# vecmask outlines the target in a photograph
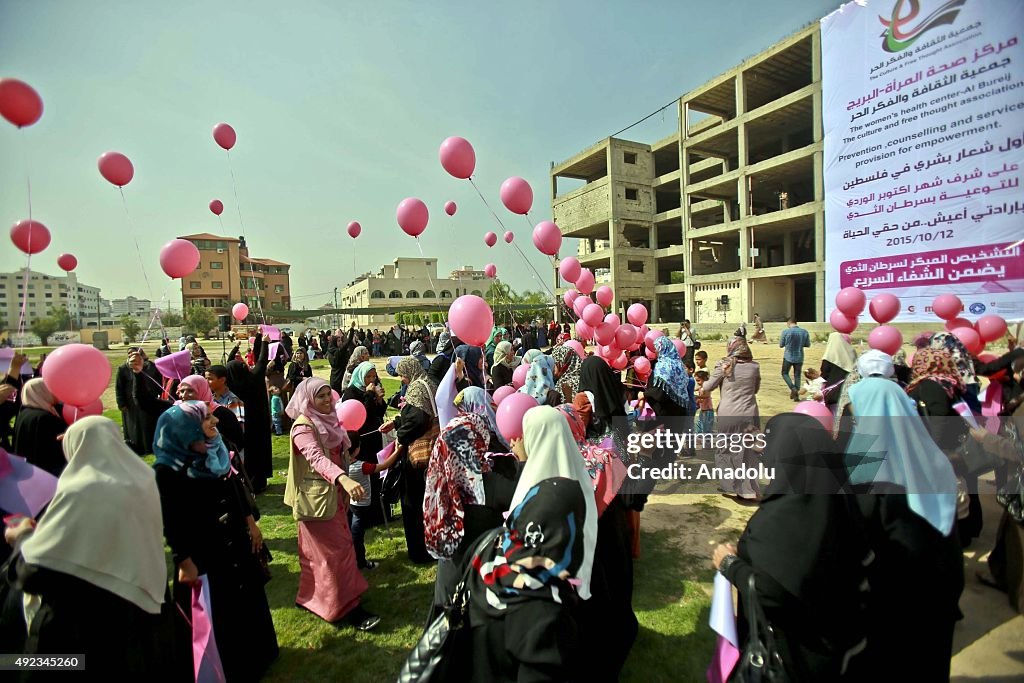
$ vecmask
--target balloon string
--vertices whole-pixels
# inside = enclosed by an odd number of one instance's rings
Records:
[[[25,166],[29,223],[29,247],[26,256],[26,265],[23,277],[23,286],[22,303],[19,314],[18,332],[21,343],[18,350],[23,351],[25,347],[25,339],[24,335],[27,312],[31,259],[32,225],[32,199],[30,173],[28,145],[27,137],[22,134],[22,145],[23,161]]]
[[[428,279],[431,285],[432,290],[439,301],[438,306],[443,321],[448,322],[444,311],[443,303],[440,303],[440,292],[433,281],[429,271],[430,271],[429,265],[426,270]],[[426,261],[419,235],[414,238],[422,258]]]
[[[129,230],[132,235],[134,244],[136,249],[141,271],[147,288],[147,292],[152,300],[152,291],[137,236],[136,230],[126,203],[126,198],[123,191],[123,186],[118,186],[119,191],[129,227]]]
[[[140,344],[144,344],[147,340],[149,334],[157,320],[160,320],[160,325],[162,332],[164,329],[160,315],[161,309],[157,307],[154,311],[148,327],[145,331],[141,339]],[[163,305],[163,302],[167,300],[167,290],[165,286],[165,290],[161,294],[160,304]]]
[[[230,175],[236,208],[239,218],[240,227],[243,240],[245,239],[245,231],[240,204],[238,197],[236,180],[233,171],[233,166],[230,155],[230,150],[226,150]],[[256,293],[257,306],[264,325],[266,325],[266,317],[263,310],[262,303],[253,265],[250,257],[247,257],[249,261],[250,277],[253,289]]]

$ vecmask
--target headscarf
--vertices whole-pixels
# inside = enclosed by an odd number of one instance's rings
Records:
[[[197,400],[208,404],[214,402],[213,394],[208,382],[204,377],[197,375],[189,375],[180,381],[180,385],[185,385],[191,387],[195,392],[197,396]]]
[[[856,371],[862,377],[867,377],[878,376],[886,378],[891,378],[894,374],[894,365],[892,356],[880,350],[872,349],[860,355],[856,362]]]
[[[410,343],[410,355],[418,357],[425,355],[425,349],[424,345],[421,341],[417,340]]]
[[[588,392],[579,392],[574,395],[572,406],[582,422],[585,429],[590,425],[593,408],[591,398]]]
[[[972,356],[961,341],[954,334],[942,332],[932,336],[930,343],[930,349],[945,349],[950,353],[964,385],[978,384],[979,380],[974,369]]]
[[[746,340],[742,337],[733,337],[728,344],[726,357],[720,361],[723,371],[724,377],[731,377],[737,363],[745,363],[753,361],[752,353]]]
[[[425,372],[422,365],[419,360],[411,356],[408,356],[401,359],[398,363],[396,369],[396,373],[401,377],[406,379],[410,386],[413,381],[424,376]]]
[[[853,347],[844,335],[838,332],[831,332],[828,338],[827,345],[822,360],[827,361],[840,368],[848,373],[854,370],[856,364],[857,354]]]
[[[540,404],[545,404],[548,397],[548,392],[556,389],[554,377],[554,360],[551,356],[541,355],[534,360],[528,367],[528,371],[524,386],[519,391],[533,397]]]
[[[602,515],[604,511],[618,492],[628,475],[626,467],[614,449],[610,447],[610,442],[603,440],[599,443],[586,439],[587,422],[582,418],[578,410],[573,405],[563,404],[556,408],[564,415],[579,449],[589,475],[592,481],[598,515]]]
[[[366,390],[366,377],[369,372],[376,370],[374,363],[370,361],[364,361],[356,366],[352,374],[350,385],[360,390]]]
[[[915,336],[912,342],[916,349],[922,349],[929,346],[932,338],[936,334],[931,331],[926,331]]]
[[[542,350],[534,348],[526,351],[523,357],[523,362],[528,364],[533,362],[537,358],[544,355]]]
[[[927,521],[944,536],[950,534],[957,512],[957,481],[951,463],[932,438],[918,414],[914,402],[896,383],[886,379],[872,377],[863,379],[850,390],[850,400],[856,418],[847,451],[847,463],[851,468],[850,483],[862,484],[887,482],[904,487],[910,509]]]
[[[484,390],[477,387],[468,387],[455,396],[454,403],[461,414],[475,414],[484,418],[490,430],[504,447],[508,448],[508,443],[497,427],[495,407],[491,398]]]
[[[352,381],[354,371],[363,361],[364,356],[369,357],[369,352],[366,346],[357,346],[353,351],[342,381],[342,389],[348,388]]]
[[[443,331],[439,334],[436,349],[436,354],[445,354],[450,352],[449,346],[451,346],[452,340],[452,335],[447,325]]]
[[[604,360],[596,356],[590,356],[582,361],[579,389],[583,392],[590,392],[593,397],[591,401],[594,415],[604,420],[608,420],[613,417],[625,417],[625,408],[623,387],[618,373],[610,368]]]
[[[557,369],[561,369],[561,375],[556,379],[559,390],[564,385],[569,385],[569,395],[564,398],[568,400],[578,392],[580,380],[580,371],[582,360],[572,347],[561,345],[552,350],[551,358],[555,361]]]
[[[513,370],[518,366],[510,341],[501,341],[495,347],[493,358],[493,366],[499,365],[503,365]]]
[[[436,388],[432,386],[426,378],[426,374],[420,361],[414,357],[410,356],[402,359],[398,364],[396,371],[400,376],[408,380],[405,395],[406,404],[421,410],[431,417],[436,417],[436,410],[434,402],[434,395]]]
[[[655,338],[654,344],[655,350],[658,354],[651,381],[653,385],[666,393],[676,404],[685,409],[689,409],[691,401],[688,390],[689,376],[679,356],[678,351],[670,338],[663,336]]]
[[[583,552],[576,575],[581,583],[578,591],[581,598],[590,599],[590,580],[597,534],[597,512],[592,482],[568,424],[562,414],[556,409],[546,406],[541,406],[528,410],[523,419],[524,449],[528,455],[509,508],[514,511],[533,496],[535,487],[545,479],[562,478],[574,480],[583,494],[585,511],[582,527],[583,533]],[[563,494],[567,500],[573,500],[572,486]]]
[[[163,545],[163,525],[160,497],[153,470],[125,445],[119,428],[109,418],[89,416],[76,421],[65,433],[63,448],[68,464],[57,481],[56,492],[33,534],[21,545],[22,557],[28,563],[76,577],[130,602],[149,614],[159,614],[165,593],[167,573]]]
[[[486,343],[484,350],[485,354],[492,354],[495,350],[498,343],[503,340],[507,333],[504,327],[495,326],[492,330]]]
[[[576,576],[582,583],[579,593],[585,600],[589,595],[589,581],[596,524],[593,495],[580,489],[571,478],[551,477],[536,482],[524,491],[493,541],[471,558],[470,594],[474,604],[492,616],[501,616],[529,599],[548,600],[560,603],[573,600],[569,580]]]
[[[448,423],[436,441],[426,470],[426,493],[423,501],[424,539],[428,552],[437,559],[451,559],[465,536],[464,522],[464,505],[482,505],[485,501],[483,474],[491,470],[484,457],[489,443],[488,425],[484,418],[476,414],[463,414]]]
[[[153,446],[157,464],[164,465],[177,472],[184,469],[189,477],[200,479],[220,478],[230,470],[230,459],[229,454],[219,434],[210,440],[203,431],[202,424],[208,414],[208,405],[200,401],[184,401],[173,405],[161,415],[157,422]],[[205,443],[205,452],[198,452],[191,447],[196,442]]]
[[[46,411],[54,415],[58,415],[55,409],[56,400],[42,378],[34,378],[27,381],[22,389],[21,403],[23,407],[34,408]]]
[[[483,351],[478,347],[463,344],[456,348],[455,352],[456,358],[461,358],[464,362],[466,376],[472,385],[484,388],[485,384],[482,368]]]
[[[828,432],[812,417],[791,413],[784,413],[772,418],[766,426],[766,446],[763,458],[766,466],[775,468],[776,476],[766,490],[760,507],[748,523],[740,543],[758,571],[766,574],[806,605],[839,604],[843,607],[855,605],[859,595],[861,562],[867,554],[866,542],[854,522],[853,496],[837,495],[845,486],[847,476],[843,457]]]
[[[916,389],[922,381],[930,380],[940,385],[945,392],[951,399],[964,394],[965,388],[961,376],[950,352],[943,348],[932,348],[921,349],[916,352],[912,361],[912,381],[905,391],[909,393]]]
[[[338,423],[337,417],[333,412],[328,414],[321,413],[314,405],[316,395],[320,392],[323,387],[330,387],[327,382],[320,378],[312,377],[306,379],[296,387],[285,411],[292,420],[298,419],[300,415],[306,417],[312,424],[327,450],[334,450],[349,441],[345,431]]]

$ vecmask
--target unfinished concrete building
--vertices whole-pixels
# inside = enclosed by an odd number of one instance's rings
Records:
[[[804,321],[824,321],[824,266],[820,34],[817,22],[679,99],[679,133],[650,145],[610,137],[551,169],[553,217],[566,237],[580,238],[579,259],[615,289],[618,311],[637,301],[647,304],[654,322],[736,323],[749,320],[756,311],[766,321],[783,320],[791,314]]]

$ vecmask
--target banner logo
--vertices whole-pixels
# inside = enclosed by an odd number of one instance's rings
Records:
[[[966,0],[948,0],[922,20],[916,21],[920,12],[920,0],[897,0],[893,8],[891,18],[879,16],[879,20],[886,29],[882,34],[882,47],[886,52],[897,53],[907,49],[919,38],[933,28],[953,23]]]

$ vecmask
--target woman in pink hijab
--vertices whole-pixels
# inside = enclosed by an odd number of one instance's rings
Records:
[[[347,476],[350,442],[334,411],[331,388],[324,380],[312,377],[298,385],[286,409],[287,415],[294,420],[290,435],[291,448],[284,500],[293,510],[293,516],[298,522],[298,547],[300,579],[296,603],[328,622],[343,620],[359,630],[369,631],[379,623],[380,617],[368,612],[360,606],[360,596],[369,586],[358,570],[356,555],[347,517],[350,498],[358,500],[369,494],[360,484]]]
[[[56,408],[56,400],[45,384],[43,379],[30,379],[22,388],[21,407],[14,425],[13,445],[15,453],[25,458],[28,462],[58,477],[67,464],[60,439],[68,427]]]

